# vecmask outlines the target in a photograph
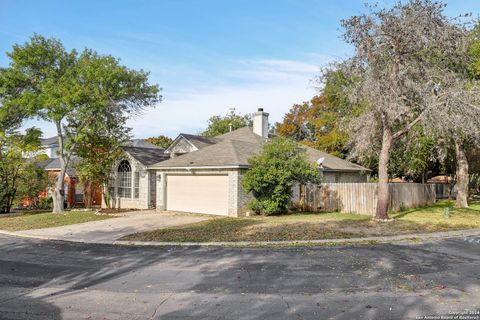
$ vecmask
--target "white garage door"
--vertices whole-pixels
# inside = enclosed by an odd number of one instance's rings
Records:
[[[228,202],[229,196],[228,179],[228,175],[214,175],[210,176],[192,175],[167,175],[167,197],[166,202],[167,210],[174,211],[201,213],[220,215],[228,215]]]

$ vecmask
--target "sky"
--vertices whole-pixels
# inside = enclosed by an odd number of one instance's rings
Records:
[[[210,116],[228,113],[231,107],[241,114],[252,113],[262,106],[270,115],[270,124],[280,121],[293,104],[309,100],[319,91],[315,80],[322,66],[346,58],[353,50],[341,40],[340,20],[365,12],[364,0],[342,0],[332,1],[310,0],[74,0],[0,0],[0,67],[7,67],[9,62],[5,53],[11,50],[13,44],[26,42],[33,33],[60,39],[67,49],[93,49],[103,54],[110,54],[120,59],[122,64],[134,69],[143,69],[150,72],[150,82],[162,87],[162,102],[148,110],[140,117],[130,119],[128,123],[135,138],[144,138],[163,134],[174,138],[180,132],[196,134],[205,129]],[[453,16],[469,12],[477,16],[480,11],[480,0],[452,0],[447,2],[447,14]],[[52,124],[30,120],[25,126],[34,125],[42,129],[46,138],[55,134]],[[382,6],[391,6],[393,0],[376,1]]]

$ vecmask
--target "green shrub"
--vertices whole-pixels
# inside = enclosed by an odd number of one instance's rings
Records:
[[[52,197],[41,197],[37,205],[37,209],[42,209],[48,210],[53,208],[53,201]]]
[[[307,159],[306,150],[294,141],[288,139],[277,137],[265,144],[261,153],[249,159],[249,168],[243,178],[242,183],[245,190],[253,193],[255,200],[249,203],[248,208],[256,213],[269,215],[287,212],[292,190],[294,183],[320,182],[320,174],[317,165],[312,163]]]

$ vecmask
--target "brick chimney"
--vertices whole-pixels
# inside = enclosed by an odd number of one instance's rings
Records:
[[[264,138],[268,138],[268,118],[269,114],[263,111],[263,108],[258,108],[257,112],[253,113],[253,132],[258,135],[263,137]]]

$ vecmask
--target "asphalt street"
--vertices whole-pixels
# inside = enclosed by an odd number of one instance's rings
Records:
[[[461,239],[438,240],[420,243],[407,243],[322,247],[266,248],[179,247],[135,247],[87,244],[27,239],[0,235],[0,319],[414,319],[423,316],[480,309],[480,242]]]

